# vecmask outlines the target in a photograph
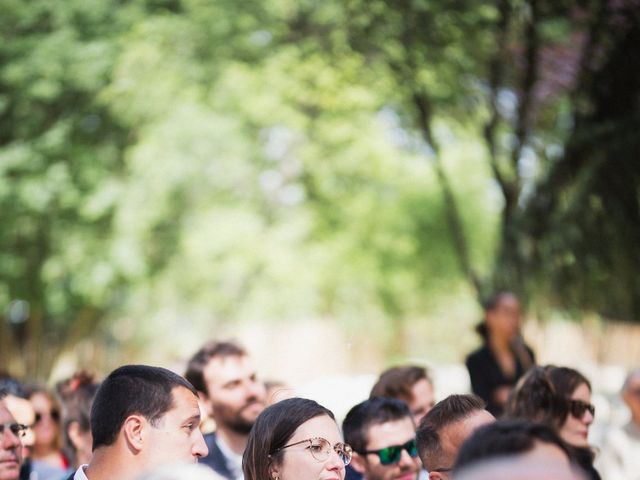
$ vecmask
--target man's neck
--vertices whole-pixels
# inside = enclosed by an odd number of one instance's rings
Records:
[[[121,461],[120,457],[113,451],[108,452],[96,450],[89,465],[85,471],[88,480],[110,480],[114,479],[123,480],[134,480],[139,473],[136,467],[130,462]]]
[[[216,434],[224,443],[231,451],[239,455],[243,455],[248,439],[248,435],[242,434],[223,427],[219,427],[216,432]]]

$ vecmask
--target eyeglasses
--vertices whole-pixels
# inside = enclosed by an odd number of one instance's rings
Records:
[[[348,444],[342,443],[336,443],[333,447],[329,441],[321,437],[315,437],[290,444],[284,446],[276,450],[274,453],[299,444],[308,443],[307,449],[309,450],[314,459],[320,462],[326,461],[329,457],[332,451],[336,452],[346,467],[350,463],[352,456],[352,448]]]
[[[595,405],[585,402],[581,400],[570,400],[569,406],[569,410],[572,416],[577,419],[582,419],[586,411],[589,411],[592,416],[595,416]]]
[[[34,425],[39,423],[42,419],[48,416],[49,417],[55,422],[58,422],[60,418],[60,412],[56,410],[52,410],[51,412],[37,413],[36,412]]]
[[[0,435],[4,434],[5,431],[9,430],[15,435],[19,437],[24,437],[26,434],[27,426],[22,424],[16,423],[5,423],[0,425]]]
[[[409,455],[413,458],[417,457],[418,453],[415,439],[412,439],[404,444],[391,446],[382,449],[358,452],[362,454],[377,454],[382,465],[389,465],[397,463],[400,459],[403,450],[406,450]]]

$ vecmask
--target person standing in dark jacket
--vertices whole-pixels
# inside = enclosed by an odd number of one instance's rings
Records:
[[[521,310],[519,300],[511,292],[501,291],[490,297],[484,306],[484,320],[475,328],[483,340],[483,345],[469,355],[466,359],[466,365],[470,376],[472,391],[487,403],[487,410],[497,417],[501,415],[510,393],[518,380],[529,368],[535,364],[535,359],[532,351],[523,341],[520,335]]]

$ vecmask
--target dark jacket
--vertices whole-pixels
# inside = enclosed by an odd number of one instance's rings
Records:
[[[209,450],[209,454],[205,457],[199,459],[199,463],[207,466],[223,477],[228,480],[235,480],[227,464],[227,460],[223,453],[218,446],[215,432],[213,433],[205,434],[204,437],[205,442]]]
[[[521,376],[526,372],[517,355],[514,354],[516,362],[516,369],[514,377],[508,377],[504,374],[489,347],[485,344],[480,348],[469,355],[466,359],[466,364],[469,374],[473,393],[482,398],[487,404],[487,410],[497,417],[501,415],[503,411],[503,406],[495,402],[493,394],[496,389],[502,386],[506,386],[513,387]],[[526,349],[535,365],[534,354],[530,348],[526,346]]]

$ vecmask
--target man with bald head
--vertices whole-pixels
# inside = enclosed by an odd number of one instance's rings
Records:
[[[613,427],[608,431],[601,449],[601,453],[597,458],[597,469],[605,473],[607,480],[640,480],[640,368],[629,373],[623,385],[621,393],[622,399],[629,409],[630,419],[626,425]]]
[[[424,467],[429,473],[429,480],[445,480],[449,478],[458,452],[463,442],[478,428],[494,421],[495,417],[486,410],[484,401],[475,395],[451,395],[435,405],[422,420],[416,433],[418,451]]]

